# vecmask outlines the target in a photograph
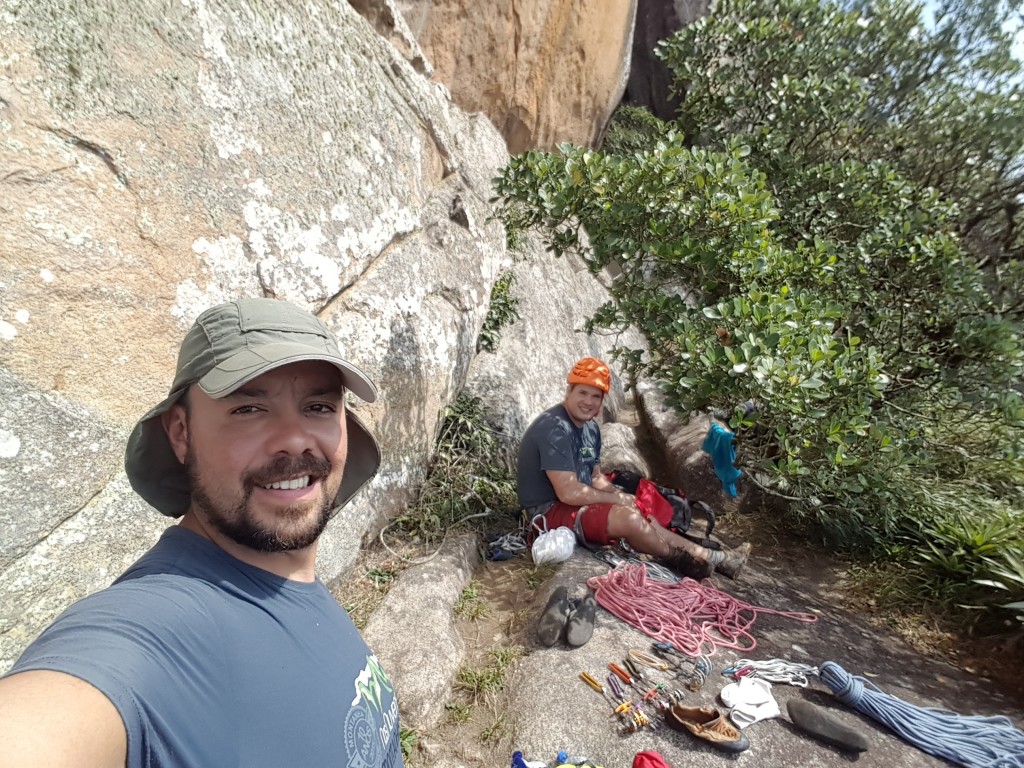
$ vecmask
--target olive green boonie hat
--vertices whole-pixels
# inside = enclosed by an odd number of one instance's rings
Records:
[[[366,402],[374,402],[378,394],[373,383],[361,370],[343,358],[333,334],[317,317],[289,303],[272,299],[239,299],[207,310],[198,317],[180,347],[175,378],[168,397],[145,415],[134,427],[127,443],[125,467],[131,485],[142,498],[165,515],[179,517],[189,509],[191,493],[186,469],[174,454],[160,418],[195,383],[210,398],[220,399],[253,379],[277,367],[303,361],[321,360],[339,368],[343,386]],[[381,458],[377,442],[355,415],[347,411],[348,453],[341,485],[334,503],[334,513],[377,473]]]

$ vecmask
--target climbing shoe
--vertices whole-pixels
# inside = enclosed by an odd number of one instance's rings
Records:
[[[541,615],[538,625],[537,633],[539,641],[545,646],[551,647],[560,639],[565,629],[570,611],[570,605],[566,586],[558,586],[552,593]]]
[[[800,730],[827,744],[849,752],[862,752],[867,750],[869,745],[865,736],[829,713],[824,709],[801,699],[792,699],[787,704],[788,713],[794,725]]]
[[[597,607],[596,601],[593,595],[589,594],[582,599],[569,616],[566,626],[566,641],[569,646],[580,647],[590,640],[593,634]]]

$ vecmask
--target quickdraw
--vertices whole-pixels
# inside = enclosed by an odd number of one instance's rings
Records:
[[[695,659],[682,653],[670,642],[656,642],[651,645],[653,651],[671,664],[676,671],[676,676],[686,681],[687,688],[695,692],[700,691],[706,682],[713,668],[709,655],[701,653]],[[683,665],[692,665],[692,669],[688,671]]]
[[[644,704],[653,700],[660,693],[656,687],[645,692],[639,701],[635,702],[627,695],[618,672],[607,675],[607,687],[587,672],[580,672],[579,676],[586,684],[605,698],[612,707],[614,715],[618,717],[626,731],[632,733],[645,728],[652,730],[656,730],[656,720],[651,718],[645,710]],[[624,674],[626,674],[618,665],[610,664]]]

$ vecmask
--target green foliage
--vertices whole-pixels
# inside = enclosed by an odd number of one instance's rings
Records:
[[[374,568],[367,569],[366,576],[374,585],[379,590],[387,590],[398,575],[397,568]]]
[[[852,13],[814,0],[723,1],[714,13],[662,44],[661,54],[685,90],[678,134],[628,113],[601,152],[569,146],[514,157],[495,181],[499,216],[511,231],[539,230],[551,254],[578,253],[595,273],[614,263],[624,274],[588,327],[612,332],[632,325],[645,335],[649,351],[618,349],[615,358],[625,374],[654,378],[679,412],[725,411],[738,435],[739,461],[772,491],[793,500],[792,512],[817,520],[841,542],[886,552],[897,533],[940,593],[981,600],[973,588],[986,586],[985,558],[1010,550],[1011,542],[984,526],[1001,514],[1019,528],[1024,499],[1024,361],[1017,197],[1024,191],[1024,125],[1018,63],[1006,62],[1007,42],[997,22],[1002,3],[956,4],[956,17],[942,17],[934,37],[920,25],[920,9],[906,2],[877,2]],[[961,544],[929,543],[937,530],[948,536],[960,510],[968,523]],[[985,218],[998,200],[1005,210]],[[736,405],[754,402],[753,413]]]
[[[984,558],[997,555],[1021,543],[1020,522],[1010,513],[987,518],[959,511],[948,518],[924,525],[923,540],[927,542],[927,550],[920,553],[920,562],[939,579],[949,580],[959,587],[967,588],[987,570]]]
[[[1020,259],[1024,251],[1024,210],[1018,200],[1024,188],[1021,154],[1024,117],[1024,67],[1012,54],[1012,34],[1003,25],[1015,10],[1008,0],[954,0],[937,3],[934,29],[922,22],[922,4],[900,0],[841,4],[811,0],[728,0],[717,4],[716,11],[660,44],[657,52],[683,88],[680,124],[699,143],[718,147],[737,139],[751,146],[755,164],[770,176],[784,208],[791,191],[804,198],[797,170],[848,159],[869,163],[881,157],[921,188],[934,187],[959,204],[957,230],[971,237],[975,254],[1001,260]]]
[[[396,523],[399,528],[419,539],[433,541],[443,538],[446,532],[459,527],[480,528],[483,522],[493,526],[497,517],[515,518],[518,510],[514,477],[503,460],[504,436],[488,424],[487,412],[479,398],[461,395],[446,409],[424,484],[416,500]]]
[[[1024,558],[1021,553],[1024,552],[1024,543],[1019,536],[1016,547],[1007,547],[984,557],[985,569],[985,578],[976,579],[975,583],[983,587],[989,587],[999,591],[993,595],[989,595],[988,606],[994,602],[1000,607],[1013,613],[1017,621],[1024,623]],[[1006,599],[1012,599],[1008,604],[1001,601]]]
[[[517,309],[520,299],[512,294],[512,288],[515,282],[515,274],[510,271],[504,271],[498,278],[492,287],[488,311],[477,341],[477,351],[494,352],[497,347],[502,330],[520,318]]]
[[[481,744],[497,744],[509,734],[509,727],[505,713],[499,713],[494,718],[491,723],[481,730],[480,735]]]
[[[602,146],[603,151],[618,154],[626,154],[647,149],[671,131],[671,126],[650,113],[647,109],[637,107],[621,106],[614,114],[605,135]]]
[[[964,608],[987,609],[1003,608],[1016,615],[1017,620],[1024,622],[1024,558],[1020,555],[1024,548],[1024,537],[1018,512],[983,501],[980,509],[961,510],[947,517],[924,525],[922,530],[913,539],[920,569],[917,575],[922,593],[946,602],[957,602]]]

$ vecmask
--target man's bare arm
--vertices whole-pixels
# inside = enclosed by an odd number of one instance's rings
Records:
[[[599,490],[620,493],[624,494],[629,497],[631,504],[634,498],[632,494],[627,494],[612,483],[605,475],[599,464],[593,469],[592,482],[592,486]]]
[[[127,744],[125,728],[118,712],[106,696],[93,686],[73,676],[53,671],[25,671],[0,680],[0,768],[27,768],[41,766],[56,768],[125,768]]]
[[[629,506],[633,505],[633,496],[617,489],[609,483],[611,490],[603,490],[593,486],[581,483],[575,474],[569,471],[561,471],[547,470],[546,474],[561,502],[573,506],[579,506],[602,503]]]

